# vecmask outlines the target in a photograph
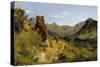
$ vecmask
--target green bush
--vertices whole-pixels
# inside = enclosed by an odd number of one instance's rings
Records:
[[[30,31],[32,32],[26,32],[24,31],[19,34],[16,34],[15,32],[15,37],[14,41],[15,45],[14,44],[15,52],[15,62],[16,60],[15,64],[17,65],[24,64],[35,64],[32,62],[35,62],[35,58],[34,57],[39,53],[36,53],[40,51],[41,42],[40,37],[37,32],[33,31],[35,32]]]

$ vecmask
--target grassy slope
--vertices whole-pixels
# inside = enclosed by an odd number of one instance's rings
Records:
[[[47,37],[49,38],[49,42],[48,42],[50,46],[45,48],[45,50],[42,46],[41,48],[42,43],[40,39],[40,37],[36,31],[32,32],[34,31],[23,32],[25,31],[22,32],[18,34],[15,33],[15,57],[16,63],[14,64],[19,65],[33,64],[46,63],[50,63],[65,62],[79,61],[92,60],[96,60],[96,50],[92,50],[94,51],[89,50],[89,48],[85,47],[79,47],[75,46],[73,42],[67,41],[62,40],[51,36]],[[78,37],[83,36],[84,35],[82,35],[81,35]],[[85,34],[84,34],[85,37],[87,35]]]

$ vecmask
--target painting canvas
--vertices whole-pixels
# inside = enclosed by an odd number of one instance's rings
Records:
[[[97,6],[80,5],[66,4],[47,3],[31,2],[17,1],[13,1],[15,2],[11,2],[11,64],[14,65],[25,65],[44,64],[62,63],[77,62],[96,61],[97,59]]]

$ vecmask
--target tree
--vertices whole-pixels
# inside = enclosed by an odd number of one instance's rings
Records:
[[[19,8],[15,8],[17,9],[14,9],[14,28],[15,32],[21,32],[23,27],[23,23],[26,18],[27,20],[27,16],[25,16],[25,11]]]

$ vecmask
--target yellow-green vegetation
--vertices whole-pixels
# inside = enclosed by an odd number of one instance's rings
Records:
[[[15,54],[15,63],[16,65],[23,64],[33,64],[34,60],[35,62],[35,56],[38,54],[36,53],[40,51],[40,47],[38,47],[42,44],[41,43],[40,37],[37,32],[34,31],[34,34],[33,31],[27,32],[23,31],[19,34],[16,34],[15,32],[15,37],[14,41],[15,45],[14,44]]]
[[[63,56],[65,56],[65,60],[64,58],[63,61],[68,61],[66,62],[75,61],[82,61],[89,60],[87,61],[92,60],[96,59],[96,52],[94,51],[90,51],[88,48],[84,47],[78,47],[73,44],[74,43],[69,42],[67,44],[66,42],[66,47],[63,51]]]
[[[42,45],[42,44],[39,34],[35,31],[31,31],[27,32],[23,31],[19,34],[16,34],[15,32],[15,41],[14,39],[15,43],[14,41],[15,45],[15,64],[18,65],[34,64],[41,64],[39,63],[43,64],[50,63],[65,62],[83,61],[88,60],[92,60],[96,59],[96,53],[98,52],[94,51],[90,51],[88,48],[82,47],[76,47],[72,42],[68,42],[60,39],[56,40],[54,37],[50,36],[49,35],[48,42],[49,46],[47,47],[40,46]],[[47,44],[46,42],[45,44]]]
[[[48,42],[49,46],[44,48],[42,45],[42,44],[39,34],[35,31],[29,31],[27,32],[23,31],[19,33],[20,34],[15,33],[15,41],[14,39],[15,46],[14,44],[15,48],[14,46],[15,52],[15,64],[17,65],[32,64],[47,63],[51,63],[55,62],[58,58],[57,56],[61,53],[64,48],[65,45],[64,42],[63,42],[59,40],[58,42],[55,40],[49,40]]]
[[[97,34],[95,30],[93,30],[93,31],[82,34],[81,33],[78,37],[83,40],[88,39],[93,39],[97,37]]]

